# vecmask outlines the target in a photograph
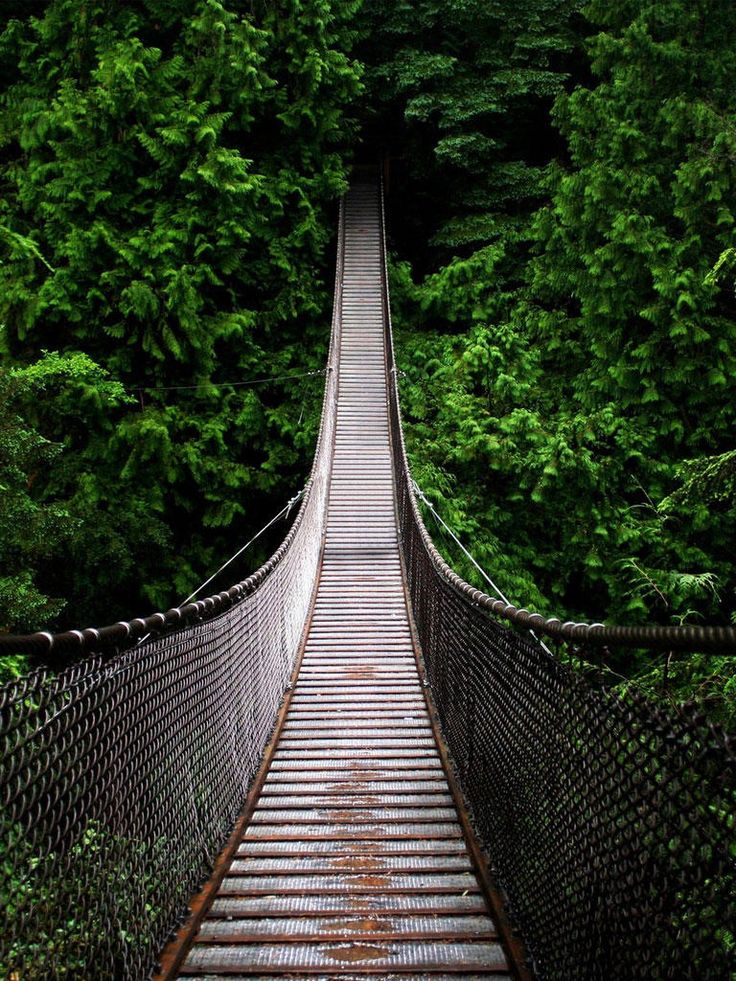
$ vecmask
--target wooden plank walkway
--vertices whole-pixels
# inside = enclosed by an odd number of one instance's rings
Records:
[[[389,439],[382,302],[380,201],[374,185],[355,185],[346,199],[342,329],[336,442],[323,566],[302,666],[270,768],[251,819],[180,973],[181,978],[297,976],[350,979],[447,977],[509,979],[510,972],[470,860],[433,733],[413,651],[398,548]]]

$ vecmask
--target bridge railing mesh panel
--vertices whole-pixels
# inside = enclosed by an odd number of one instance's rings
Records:
[[[14,981],[49,981],[53,979],[141,979],[153,973],[158,953],[180,919],[192,895],[207,878],[242,806],[271,732],[294,665],[310,604],[320,556],[334,438],[338,371],[328,371],[319,444],[304,502],[284,544],[259,572],[227,593],[184,609],[188,625],[125,650],[92,656],[56,672],[41,669],[0,688],[0,977]],[[333,353],[339,328],[339,295],[336,291]],[[158,623],[170,622],[172,616],[160,614]],[[343,253],[339,244],[338,282]]]
[[[557,981],[628,979],[736,979],[736,741],[688,708],[665,712],[635,694],[622,698],[552,657],[530,634],[499,623],[483,606],[493,601],[458,578],[441,559],[429,537],[418,510],[405,457],[396,383],[390,386],[390,414],[401,539],[413,615],[441,725],[474,826],[539,978]],[[387,304],[388,344],[392,344]]]

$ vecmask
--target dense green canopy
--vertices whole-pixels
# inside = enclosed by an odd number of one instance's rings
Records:
[[[68,600],[66,617],[81,622],[174,602],[280,499],[302,482],[315,432],[315,410],[320,402],[320,379],[293,379],[269,385],[233,387],[225,383],[302,374],[323,366],[330,294],[326,270],[336,211],[335,201],[345,186],[345,151],[352,133],[346,110],[359,89],[359,71],[347,54],[354,3],[252,3],[210,0],[153,0],[141,3],[53,0],[41,16],[9,21],[0,43],[2,172],[0,299],[6,365],[35,365],[44,400],[33,399],[26,417],[44,437],[63,444],[65,452],[33,480],[32,497],[62,503],[68,527],[48,538],[34,565],[41,588]],[[45,350],[90,358],[90,376],[66,377],[36,361]],[[42,607],[17,605],[4,618],[15,630],[39,626]],[[106,398],[95,381],[99,376],[121,383],[130,400]],[[7,569],[12,578],[28,576],[21,555]],[[21,494],[20,463],[14,493]]]
[[[353,161],[388,157],[393,285],[410,453],[419,484],[514,601],[550,614],[589,619],[728,622],[734,611],[736,313],[733,287],[736,11],[730,0],[590,0],[135,0],[52,0],[5,7],[0,49],[0,404],[0,484],[8,505],[0,510],[0,621],[12,631],[98,620],[175,602],[280,505],[305,480],[318,419],[321,379],[288,377],[322,368],[328,331],[336,205]],[[448,543],[448,558],[470,574]]]
[[[599,32],[586,42],[593,80],[572,86],[554,102],[552,121],[565,138],[567,156],[550,162],[541,185],[547,201],[520,219],[517,198],[513,229],[508,224],[473,253],[440,259],[435,270],[415,287],[406,265],[396,272],[407,300],[407,324],[422,318],[436,345],[414,334],[407,343],[425,366],[409,371],[417,385],[406,393],[421,421],[422,446],[433,441],[436,450],[424,456],[449,482],[426,476],[479,546],[487,565],[503,569],[513,594],[544,608],[626,620],[721,615],[734,608],[733,509],[729,480],[733,469],[734,303],[732,285],[708,275],[722,251],[733,242],[734,48],[735,11],[728,5],[699,4],[639,3],[617,6],[590,4],[585,12]]]

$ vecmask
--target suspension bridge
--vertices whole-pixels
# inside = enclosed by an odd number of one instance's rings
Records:
[[[320,433],[311,474],[298,515],[281,547],[257,573],[221,593],[160,613],[98,629],[0,639],[0,651],[34,653],[50,664],[0,688],[0,737],[2,796],[0,976],[12,979],[322,979],[423,981],[527,979],[736,978],[736,741],[687,707],[665,711],[634,692],[623,698],[547,649],[540,639],[590,661],[608,646],[663,652],[735,652],[736,632],[732,628],[604,626],[547,619],[475,590],[444,564],[423,524],[405,455],[392,343],[382,196],[374,181],[355,181],[341,206],[332,335]]]

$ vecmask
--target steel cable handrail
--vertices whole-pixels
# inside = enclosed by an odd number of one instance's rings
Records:
[[[589,673],[583,674],[549,653],[528,631],[580,645],[584,655],[605,644],[662,649],[735,650],[735,633],[729,628],[609,627],[597,624],[558,623],[494,599],[461,579],[441,557],[423,524],[408,466],[401,420],[390,316],[384,240],[384,310],[389,378],[389,429],[393,447],[396,500],[403,565],[417,639],[444,737],[471,819],[511,918],[525,942],[534,975],[545,981],[608,981],[612,978],[681,981],[736,977],[736,740],[691,707],[657,706],[633,689],[622,696]]]
[[[337,362],[339,343],[343,234],[341,205],[339,222],[337,272],[334,295],[332,327],[320,426],[310,475],[300,495],[302,503],[293,523],[281,544],[262,566],[246,578],[227,589],[194,602],[188,602],[163,612],[156,612],[126,621],[121,621],[98,628],[91,627],[54,633],[43,631],[22,635],[0,634],[0,656],[19,654],[38,656],[48,661],[48,656],[117,653],[148,635],[156,636],[194,624],[207,622],[255,592],[282,561],[289,551],[306,517],[314,507],[315,485],[324,472],[325,462],[331,459],[335,420],[334,410],[337,394]],[[319,491],[321,504],[326,489],[323,485]]]
[[[0,653],[35,653],[56,659],[57,672],[41,667],[0,687],[0,976],[35,981],[75,978],[149,978],[164,943],[185,912],[191,897],[207,877],[245,801],[294,668],[314,592],[324,538],[336,426],[344,233],[341,207],[330,354],[317,447],[302,506],[282,545],[257,572],[228,590],[173,610],[98,629],[0,639]]]
[[[556,640],[598,647],[610,646],[643,647],[653,650],[714,650],[736,653],[736,627],[691,625],[673,626],[647,625],[606,625],[602,623],[563,621],[555,617],[549,618],[492,597],[468,583],[455,573],[439,552],[425,526],[413,488],[402,423],[390,312],[390,294],[386,260],[384,215],[384,311],[389,371],[389,400],[394,444],[397,457],[397,480],[407,483],[412,490],[409,501],[422,540],[439,574],[455,589],[473,604],[519,627],[539,633]]]

